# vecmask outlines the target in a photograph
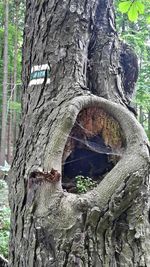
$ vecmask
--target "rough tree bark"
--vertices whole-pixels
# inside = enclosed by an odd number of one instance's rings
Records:
[[[137,75],[136,57],[130,49],[119,42],[115,28],[113,4],[111,0],[40,0],[27,0],[24,39],[23,62],[23,78],[24,88],[22,102],[23,106],[22,119],[16,152],[9,177],[10,202],[11,210],[10,267],[53,266],[67,267],[76,266],[150,266],[149,218],[148,193],[148,178],[149,158],[148,141],[144,131],[131,112],[130,101]],[[63,167],[67,158],[77,146],[76,140],[82,139],[85,143],[98,135],[102,138],[108,150],[116,154],[120,150],[120,154],[116,156],[117,163],[101,180],[97,187],[84,194],[74,194],[62,189],[62,184],[65,180]],[[50,78],[46,70],[42,84],[30,75],[34,68],[39,71],[42,64],[41,71],[46,65],[50,72]],[[126,77],[131,71],[130,80]]]

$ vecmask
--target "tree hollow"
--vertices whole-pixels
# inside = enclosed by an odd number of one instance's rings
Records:
[[[78,115],[70,133],[67,140],[64,150],[62,162],[62,184],[63,188],[69,192],[74,193],[78,192],[76,185],[77,177],[81,176],[85,178],[90,177],[94,182],[99,183],[105,176],[116,164],[120,159],[125,148],[125,140],[122,129],[117,121],[105,111],[101,108],[97,106],[91,106],[81,110]]]

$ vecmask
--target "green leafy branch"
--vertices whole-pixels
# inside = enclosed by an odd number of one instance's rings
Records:
[[[130,21],[135,22],[138,20],[139,15],[144,14],[145,8],[145,2],[147,1],[137,0],[128,0],[124,1],[124,0],[119,3],[119,11],[124,14],[126,13],[127,14]],[[150,16],[148,16],[147,19],[147,23],[150,23]]]

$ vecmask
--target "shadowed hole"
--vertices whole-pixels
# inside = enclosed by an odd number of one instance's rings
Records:
[[[73,193],[83,193],[95,187],[116,164],[121,157],[125,146],[125,142],[122,131],[117,121],[116,121],[108,114],[103,110],[98,107],[91,107],[82,110],[78,115],[75,123],[69,136],[64,150],[62,164],[62,183],[63,189]]]

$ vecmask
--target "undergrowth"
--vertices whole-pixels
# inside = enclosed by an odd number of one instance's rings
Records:
[[[97,186],[97,183],[90,178],[89,177],[85,177],[80,175],[75,177],[76,181],[76,185],[78,193],[85,193],[90,190]]]
[[[8,203],[8,191],[7,184],[3,181],[0,180],[0,254],[4,256],[6,258],[8,258],[8,248],[9,240],[10,222],[10,211]]]

